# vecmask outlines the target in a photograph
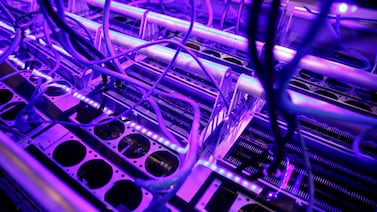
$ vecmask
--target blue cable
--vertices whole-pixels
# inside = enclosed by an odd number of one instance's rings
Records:
[[[178,46],[176,52],[168,65],[149,91],[143,97],[143,99],[148,98],[153,92],[164,78],[172,67],[176,60],[181,50],[181,46]],[[187,41],[188,40],[193,28],[195,19],[195,5],[193,0],[190,0],[192,9],[191,10],[191,19],[189,28],[187,32],[181,42],[182,45],[184,45]]]
[[[114,55],[114,51],[112,46],[109,34],[109,26],[110,10],[111,0],[105,0],[104,9],[103,13],[104,13],[102,22],[103,28],[103,33],[105,46],[107,50],[108,54],[108,56],[112,56]],[[117,59],[113,59],[112,61],[115,66],[116,70],[121,73],[125,73],[124,72],[121,67],[121,65]]]
[[[175,194],[183,183],[192,167],[193,167],[196,161],[196,157],[194,157],[192,161],[185,161],[185,163],[189,163],[189,170],[181,170],[182,173],[180,179],[173,179],[170,181],[172,184],[167,184],[166,186],[162,186],[163,189],[167,189],[175,182],[175,187],[161,198],[159,199],[154,198],[146,210],[146,211],[150,210],[152,211],[157,209],[158,210],[165,207],[164,206]],[[143,100],[150,95],[154,91],[173,65],[181,50],[181,46],[178,46],[175,55],[159,78],[148,92],[148,93],[143,96]],[[193,0],[190,0],[191,6],[191,17],[190,26],[185,36],[181,42],[183,46],[189,38],[190,35],[193,28],[194,23],[195,19],[195,5]],[[137,183],[142,186],[148,188],[148,184],[157,184],[162,185],[165,183],[160,182],[156,182],[156,180],[147,181],[145,182],[138,180]],[[198,127],[197,125],[193,128]]]
[[[368,160],[365,158],[364,158],[363,154],[360,149],[360,145],[363,140],[370,139],[374,135],[376,134],[377,130],[376,126],[361,133],[357,136],[353,142],[352,147],[354,153],[357,158],[361,160],[365,163],[367,163],[373,166],[377,165],[377,160]]]
[[[7,50],[0,55],[0,64],[4,62],[7,59],[9,55],[13,53],[17,47],[18,47],[21,40],[21,31],[15,24],[15,19],[9,11],[1,1],[0,4],[0,9],[14,26],[15,30],[15,37],[10,45]]]

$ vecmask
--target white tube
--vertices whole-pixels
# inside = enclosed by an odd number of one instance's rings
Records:
[[[359,69],[355,68],[314,56],[310,55],[303,57],[299,65],[299,67],[334,78],[354,85],[373,90],[377,90],[377,76],[368,72],[360,71]],[[248,50],[248,42],[246,38],[226,32],[205,26],[196,22],[190,35],[199,37],[233,48],[247,52]],[[182,32],[186,32],[189,28],[190,22],[154,12],[149,12],[147,16],[148,22],[166,27],[170,29]],[[111,10],[140,20],[146,10],[144,9],[130,6],[113,1],[111,4]],[[280,46],[276,46],[274,50],[275,57],[282,62],[288,62],[296,53],[294,50]],[[103,7],[105,0],[83,0],[92,6]],[[257,42],[257,47],[260,52],[265,43]]]

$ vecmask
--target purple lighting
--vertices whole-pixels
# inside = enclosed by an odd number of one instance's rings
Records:
[[[337,9],[338,12],[341,13],[346,13],[348,10],[348,5],[345,3],[340,3],[342,4],[338,4]]]
[[[214,172],[216,172],[224,177],[225,177],[234,182],[257,194],[259,194],[262,192],[263,188],[257,184],[254,183],[249,181],[246,179],[238,175],[233,173],[229,170],[223,169],[225,168],[220,168],[215,164],[208,161],[203,160],[199,160],[198,163],[198,164],[210,169]]]
[[[354,5],[350,5],[344,2],[342,3],[338,3],[334,4],[334,7],[333,12],[337,14],[348,14],[356,12],[357,8],[358,7]]]

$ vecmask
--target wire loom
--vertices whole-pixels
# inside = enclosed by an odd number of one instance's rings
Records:
[[[31,85],[35,90],[27,96],[27,105],[16,112],[15,121],[0,125],[2,130],[13,134],[22,127],[34,124],[50,124],[67,127],[72,134],[93,136],[89,129],[96,126],[112,126],[108,129],[112,131],[116,120],[142,119],[166,137],[168,142],[160,142],[162,146],[179,157],[180,163],[178,170],[169,176],[157,178],[144,173],[147,169],[133,165],[136,161],[128,161],[133,169],[125,169],[136,186],[147,190],[153,197],[137,210],[164,211],[172,205],[177,206],[175,197],[186,198],[187,183],[200,172],[200,166],[206,167],[221,176],[255,193],[252,188],[260,188],[254,198],[265,204],[263,195],[270,189],[263,189],[269,183],[278,184],[282,178],[284,186],[277,191],[289,196],[287,186],[291,182],[286,179],[289,159],[285,154],[287,144],[291,149],[294,140],[301,149],[308,182],[308,195],[299,195],[305,203],[307,210],[330,208],[314,199],[317,191],[312,180],[318,181],[318,176],[314,177],[309,159],[315,157],[306,152],[307,132],[303,136],[299,121],[302,115],[323,119],[329,118],[344,121],[352,121],[369,126],[375,126],[377,122],[374,117],[360,114],[302,94],[288,91],[288,86],[299,64],[311,51],[310,47],[321,25],[328,16],[332,2],[326,1],[296,50],[296,54],[277,71],[274,63],[281,58],[281,54],[275,59],[279,12],[281,8],[281,1],[274,1],[268,6],[269,12],[265,43],[260,48],[257,27],[262,11],[266,6],[262,1],[254,1],[245,5],[251,7],[249,21],[250,25],[247,29],[248,41],[242,36],[233,36],[242,50],[249,44],[253,71],[260,80],[242,73],[237,84],[232,84],[233,70],[208,60],[216,60],[202,53],[190,49],[184,45],[205,31],[195,22],[197,14],[209,14],[205,25],[218,29],[202,28],[224,37],[232,33],[225,32],[226,19],[232,11],[234,3],[226,1],[222,14],[216,17],[210,1],[205,2],[206,11],[197,8],[193,0],[188,3],[190,21],[180,22],[174,27],[161,24],[169,30],[184,31],[177,38],[149,41],[133,46],[128,45],[126,50],[118,48],[127,42],[125,36],[112,30],[116,22],[112,10],[130,9],[131,15],[125,19],[135,20],[141,13],[140,28],[147,31],[148,38],[157,37],[148,34],[159,20],[151,18],[158,12],[170,14],[170,3],[162,1],[156,2],[131,2],[127,5],[106,0],[84,1],[79,3],[91,5],[83,10],[91,11],[93,6],[103,6],[103,20],[89,20],[67,12],[63,1],[39,0],[40,10],[25,13],[5,2],[0,2],[2,17],[8,33],[16,35],[7,48],[1,50],[0,61],[19,65],[22,70],[11,73],[2,73],[0,80],[6,84],[20,74],[39,76],[36,83]],[[257,162],[252,157],[244,161],[236,156],[230,157],[243,167],[234,170],[221,160],[221,153],[230,154],[232,147],[236,149],[238,137],[250,120],[261,111],[265,99],[267,108],[273,144],[263,149],[270,161],[260,167],[253,167],[257,172],[245,177],[242,169]],[[56,104],[60,101],[48,95],[48,89],[59,89],[76,99],[83,108],[93,108],[89,123],[80,123],[71,116],[57,120],[52,113],[42,116],[41,103]],[[51,71],[43,72],[37,68],[29,68],[17,57],[23,49],[17,49],[18,45],[27,46],[27,52],[31,50],[45,39],[43,47],[55,57],[54,66],[41,65]],[[352,143],[356,159],[366,164],[375,164],[375,158],[360,151],[362,139],[374,131],[369,129]],[[175,52],[163,47],[157,47],[169,53],[170,57],[159,54],[166,66],[144,62],[143,57],[159,57],[151,50],[153,46],[166,43],[176,46]],[[236,15],[234,34],[242,34],[242,12],[245,2],[240,1]],[[78,77],[72,74],[69,65],[84,67],[82,76],[88,76],[88,85],[83,86]],[[159,96],[179,102],[189,109],[183,112],[167,103],[163,105]],[[60,105],[57,110],[61,115],[71,113],[79,106],[70,103],[71,111]],[[189,130],[177,130],[180,119],[192,124]],[[161,166],[169,167],[169,159],[154,156]],[[43,27],[44,35],[34,35],[32,31],[37,24]],[[121,95],[130,91],[138,101],[130,102]],[[211,194],[199,192],[193,199],[202,199]],[[196,203],[187,201],[184,207],[201,208]],[[112,200],[110,206],[119,210],[128,205],[117,205]],[[178,70],[180,66],[198,69],[201,73],[190,70]],[[199,117],[202,110],[212,114],[209,118]],[[71,79],[71,84],[61,84],[57,79]],[[138,5],[155,11],[151,12],[129,6]],[[133,71],[134,67],[139,67],[144,76]],[[208,182],[202,182],[197,184],[203,190]],[[42,208],[50,209],[47,203],[39,202]],[[224,129],[223,133],[215,133],[217,127]],[[88,39],[84,38],[78,28],[84,31]],[[374,73],[375,65],[366,67]],[[224,64],[235,67],[229,60]],[[374,75],[359,73],[367,78]],[[101,47],[102,33],[105,48]],[[111,142],[104,142],[104,146],[111,146]],[[68,18],[74,21],[74,25],[67,22]],[[27,28],[32,29],[30,34],[25,33]],[[187,27],[180,27],[179,23],[184,23]],[[116,153],[113,157],[125,157]],[[264,181],[264,185],[252,181]],[[0,108],[1,113],[9,109]],[[284,122],[286,131],[280,126]],[[212,42],[218,40],[209,36]],[[190,56],[193,62],[185,59]],[[221,186],[227,186],[225,180]],[[127,58],[121,62],[120,57]],[[373,206],[372,200],[367,203]],[[309,13],[315,13],[308,8]],[[221,57],[227,52],[221,52]],[[246,70],[251,67],[241,67]],[[94,32],[96,39],[92,39]]]

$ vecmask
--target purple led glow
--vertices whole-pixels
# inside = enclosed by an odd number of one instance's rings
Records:
[[[9,60],[16,64],[18,68],[19,67],[23,69],[25,69],[25,63],[20,60],[19,59],[14,56],[16,55],[10,55],[8,56],[8,60]],[[4,51],[0,50],[0,54],[3,54],[3,52]]]
[[[348,10],[348,5],[345,3],[341,3],[337,5],[337,11],[340,13],[346,13]]]
[[[271,198],[271,196],[272,198],[274,194],[271,192],[269,192],[267,196]]]
[[[259,194],[263,191],[262,187],[257,184],[254,183],[249,181],[238,175],[226,169],[217,167],[217,165],[209,162],[209,161],[200,160],[196,163],[198,164],[208,168],[217,173],[240,185],[249,190],[257,194]]]
[[[295,166],[291,164],[288,164],[287,167],[287,169],[284,175],[283,181],[281,187],[281,189],[285,189],[288,185],[290,179],[292,175],[295,168]]]
[[[355,5],[350,5],[344,2],[340,3],[337,3],[333,5],[333,13],[340,14],[347,14],[356,12],[357,8],[357,6]]]
[[[49,83],[53,81],[52,77],[45,74],[35,69],[32,69],[30,73],[36,76],[44,78],[47,82],[45,83]],[[9,60],[17,65],[17,67],[19,67],[23,69],[25,69],[26,66],[24,62],[23,62],[14,55],[10,55],[8,58],[8,60]],[[54,84],[57,86],[62,88],[67,91],[66,86],[61,86],[57,84]],[[2,52],[4,51],[0,50],[0,54],[4,53]]]
[[[65,90],[65,91],[81,101],[83,101],[92,107],[96,109],[98,109],[100,108],[100,104],[89,98],[77,92],[72,92],[74,91],[70,88],[68,86],[55,83],[53,83],[48,85],[48,86],[61,88],[61,89]],[[114,113],[112,110],[106,107],[105,106],[102,110],[105,114],[110,115]],[[45,78],[45,76],[41,75],[40,76]],[[46,79],[48,79],[47,77]]]
[[[183,148],[182,147],[178,147],[177,144],[175,144],[166,139],[162,136],[158,135],[159,134],[154,133],[148,129],[143,127],[143,126],[137,124],[137,123],[130,121],[132,122],[126,122],[125,124],[134,129],[140,131],[140,132],[148,137],[153,138],[151,139],[155,140],[161,144],[166,146],[173,150],[178,152],[179,153],[183,154],[187,153],[188,149],[189,149],[189,145],[185,145],[187,146]]]
[[[352,13],[356,12],[357,8],[357,7],[358,6],[355,5],[351,6],[351,11]]]
[[[218,172],[221,176],[222,175],[225,173],[225,170],[222,168],[220,168]]]

